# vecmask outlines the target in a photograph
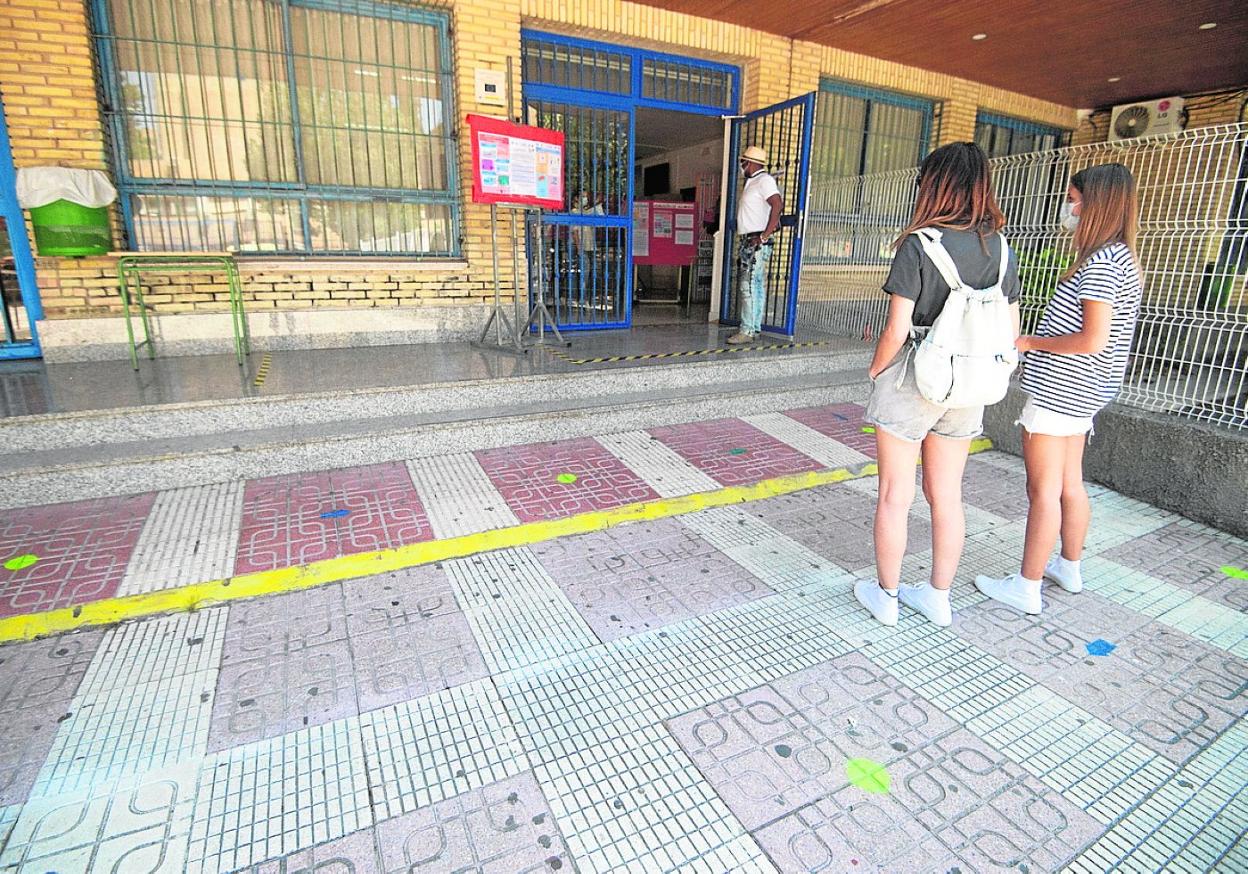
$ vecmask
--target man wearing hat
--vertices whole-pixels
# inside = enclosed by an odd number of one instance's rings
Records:
[[[779,226],[783,200],[775,179],[765,171],[767,155],[759,146],[749,146],[741,154],[740,165],[745,181],[738,203],[736,229],[740,239],[737,281],[740,297],[740,329],[726,341],[735,345],[753,342],[760,330],[766,295],[766,278],[773,245],[773,236]]]

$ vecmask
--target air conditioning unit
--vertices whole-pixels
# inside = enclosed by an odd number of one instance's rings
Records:
[[[1182,130],[1186,122],[1183,97],[1171,97],[1140,103],[1119,105],[1112,109],[1108,140],[1113,142],[1174,133]]]

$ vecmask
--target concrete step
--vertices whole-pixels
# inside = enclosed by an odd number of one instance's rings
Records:
[[[438,417],[507,405],[548,404],[553,407],[613,395],[660,394],[673,388],[714,390],[727,383],[806,377],[861,367],[862,350],[852,347],[749,358],[728,358],[644,366],[619,367],[516,377],[441,382],[401,387],[232,399],[19,417],[0,420],[0,446],[15,454],[150,440],[183,440],[196,436],[420,415]]]
[[[199,426],[199,433],[166,434],[172,420],[161,420],[156,409],[146,423],[161,436],[123,435],[112,414],[101,414],[112,441],[54,446],[9,453],[0,460],[0,507],[15,507],[167,489],[264,476],[305,472],[536,442],[612,433],[691,421],[850,401],[864,402],[869,388],[862,374],[868,361],[865,352],[796,357],[782,367],[725,369],[717,364],[629,369],[654,371],[643,374],[606,371],[461,384],[437,388],[434,400],[409,392],[387,392],[381,400],[394,405],[362,408],[371,414],[352,419],[344,411],[361,408],[356,397],[280,400],[275,406],[288,415],[307,410],[307,418],[274,424],[275,411],[259,405],[254,418],[265,427],[208,429],[212,411],[194,410],[203,417],[184,420]],[[230,425],[243,421],[237,409],[252,402],[234,402],[216,420]],[[570,389],[559,382],[572,377],[577,384]],[[467,406],[463,397],[476,398],[479,406]],[[597,392],[586,379],[597,379]],[[540,379],[540,392],[531,383]]]

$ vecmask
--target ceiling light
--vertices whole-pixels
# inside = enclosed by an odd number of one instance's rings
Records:
[[[1217,22],[1210,22],[1199,25],[1199,29],[1204,30],[1209,30],[1213,29],[1217,27]]]
[[[1121,76],[1114,76],[1107,79],[1108,82],[1112,83],[1121,81]]]
[[[972,40],[981,41],[987,38],[987,33],[977,33],[972,36]]]

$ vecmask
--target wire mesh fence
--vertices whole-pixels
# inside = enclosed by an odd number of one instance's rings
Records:
[[[1248,124],[1232,124],[1125,142],[1083,145],[992,159],[994,185],[1008,223],[1005,232],[1019,257],[1024,331],[1034,327],[1073,253],[1071,235],[1058,230],[1058,215],[1071,176],[1083,167],[1117,161],[1130,167],[1139,185],[1141,204],[1140,260],[1144,272],[1145,292],[1121,403],[1239,429],[1248,428],[1248,158]],[[861,176],[812,180],[797,322],[802,327],[871,341],[883,326],[887,303],[880,290],[892,259],[892,243],[912,214],[916,169]]]

